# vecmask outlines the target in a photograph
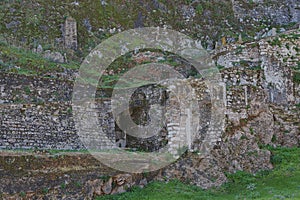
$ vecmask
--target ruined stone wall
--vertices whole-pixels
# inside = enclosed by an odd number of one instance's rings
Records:
[[[47,78],[31,76],[20,75],[14,74],[0,73],[0,104],[13,103],[37,103],[37,104],[49,102],[70,101],[71,99],[73,83],[71,81],[67,81],[58,79]]]
[[[272,22],[276,24],[281,24],[293,22],[299,22],[300,18],[300,14],[299,9],[300,6],[298,1],[292,0],[272,1],[272,5],[270,0],[253,0],[250,4],[246,1],[236,0],[231,0],[235,16],[241,21],[249,22],[250,21],[262,21],[268,19]]]
[[[241,170],[253,173],[262,170],[272,169],[273,167],[270,161],[271,154],[266,147],[267,145],[275,147],[300,147],[300,123],[299,118],[300,114],[299,103],[300,98],[299,93],[300,86],[298,82],[293,80],[294,72],[293,68],[299,63],[299,32],[292,34],[293,39],[279,36],[265,39],[258,42],[228,45],[218,49],[211,53],[220,70],[223,80],[226,85],[226,108],[225,113],[226,123],[225,130],[208,156],[204,156],[201,152],[195,151],[184,156],[175,163],[167,167],[158,178],[160,180],[173,179],[173,178],[190,180],[194,184],[206,188],[220,185],[226,181],[226,177],[224,171],[233,173]],[[205,134],[209,133],[205,129],[201,132]],[[203,104],[207,105],[204,100]],[[198,86],[195,88],[202,88]]]
[[[267,169],[271,167],[269,160],[271,154],[263,147],[267,145],[275,146],[299,147],[300,143],[300,133],[299,120],[300,110],[297,105],[300,99],[299,92],[300,84],[293,80],[294,73],[293,69],[299,62],[299,47],[298,32],[294,32],[290,38],[285,35],[280,35],[261,40],[257,43],[249,43],[229,45],[221,48],[214,52],[214,58],[220,69],[223,79],[226,84],[227,93],[226,120],[227,121],[225,133],[220,144],[213,152],[214,156],[220,161],[220,165],[225,169],[233,172],[239,170],[256,171],[260,169]]]
[[[281,37],[281,45],[274,45],[274,39],[278,44],[278,40],[274,37],[262,40],[257,43],[249,43],[230,45],[221,48],[212,53],[217,64],[220,69],[222,78],[225,85],[226,100],[225,115],[226,123],[225,130],[220,137],[212,138],[206,138],[207,134],[214,136],[213,132],[218,130],[208,130],[211,117],[211,100],[209,96],[209,90],[201,79],[187,79],[195,89],[200,112],[199,121],[200,126],[195,130],[197,137],[191,148],[197,151],[205,140],[215,142],[215,147],[212,151],[211,161],[216,163],[227,171],[245,170],[252,171],[271,168],[270,161],[270,152],[264,149],[264,145],[295,147],[299,146],[300,142],[299,117],[299,83],[293,81],[294,72],[292,67],[299,62],[299,54],[296,49],[299,48],[299,40]],[[0,84],[1,94],[1,148],[44,148],[77,149],[82,147],[78,139],[74,125],[70,102],[73,83],[67,81],[18,75],[1,74]],[[148,151],[155,151],[169,143],[171,152],[179,148],[182,142],[187,140],[186,135],[180,133],[187,133],[190,111],[176,112],[180,103],[161,88],[150,87],[140,88],[133,96],[130,103],[131,107],[132,118],[141,124],[148,124],[150,106],[156,104],[166,105],[167,110],[173,110],[173,113],[165,112],[167,118],[159,135],[149,139],[138,139],[125,134],[117,126],[111,114],[110,99],[101,99],[96,109],[99,114],[100,126],[105,127],[110,139],[116,142],[116,146],[140,149]],[[104,137],[102,147],[111,147],[109,142]],[[187,98],[188,94],[184,94],[182,99]],[[175,171],[171,170],[171,175]]]
[[[164,106],[168,100],[168,97],[165,88],[159,87],[152,85],[147,86],[139,87],[133,94],[130,100],[130,111],[132,119],[136,124],[141,125],[148,126],[151,119],[151,117],[157,117],[163,119],[165,110]],[[125,142],[123,147],[142,150],[145,151],[156,151],[165,146],[167,142],[167,136],[166,123],[162,123],[160,129],[157,134],[148,138],[139,138],[129,135],[131,134],[125,134],[120,128],[118,131],[123,133],[123,137],[122,138]],[[156,116],[150,116],[150,110],[154,108],[152,107],[155,106],[155,110],[157,114]]]
[[[31,149],[31,148],[54,149],[80,149],[85,148],[80,140],[76,130],[71,102],[73,86],[73,82],[56,79],[47,78],[12,74],[0,73],[0,105],[1,107],[0,148],[4,149],[23,148]],[[100,144],[101,148],[111,148],[111,141],[115,141],[117,146],[129,148],[138,149],[149,151],[157,150],[166,144],[164,140],[167,134],[163,126],[160,135],[145,139],[136,138],[126,134],[119,129],[112,116],[111,103],[110,99],[101,98],[97,98],[95,108],[89,108],[84,112],[97,112],[99,121],[99,128],[101,127],[108,138],[103,135]],[[140,88],[136,91],[130,102],[132,117],[137,123],[144,124],[149,120],[148,112],[151,105],[159,103],[163,105],[165,100],[163,89],[151,87]],[[97,95],[104,95],[105,91],[98,91]]]
[[[300,62],[299,53],[300,40],[299,39],[299,31],[293,31],[287,33],[261,40],[258,42],[254,42],[242,44],[235,44],[226,46],[217,50],[213,53],[215,57],[214,57],[218,66],[227,69],[222,72],[224,75],[224,81],[227,82],[227,86],[229,87],[233,86],[250,85],[264,89],[268,97],[268,102],[276,104],[291,105],[299,102],[299,91],[298,93],[299,83],[293,81],[294,72],[292,69],[296,67]]]
[[[83,148],[74,129],[74,123],[72,120],[72,111],[70,105],[61,102],[59,103],[50,103],[41,105],[31,104],[1,104],[1,124],[0,129],[1,133],[0,148],[19,148],[30,149],[34,148],[61,149],[78,149]]]
[[[20,148],[27,149],[39,148],[42,149],[84,149],[84,146],[80,140],[76,130],[71,106],[69,102],[52,102],[54,103],[34,104],[1,104],[0,127],[0,149],[18,149]],[[114,139],[115,135],[114,128],[114,122],[110,113],[106,111],[110,109],[110,102],[108,101],[102,100],[97,102],[97,108],[95,108],[99,115],[99,123],[110,139]],[[107,138],[103,137],[101,141],[103,148],[107,148]]]
[[[11,74],[0,73],[0,78],[0,109],[0,148],[5,149],[21,148],[30,149],[34,148],[51,149],[81,149],[85,148],[78,136],[75,128],[74,119],[71,102],[73,82],[63,81],[58,79],[54,79]],[[105,129],[105,131],[110,138],[115,138],[114,123],[110,110],[110,100],[103,99],[97,99],[96,108],[94,108],[98,114],[100,126]],[[103,140],[103,147],[105,148],[107,143]]]

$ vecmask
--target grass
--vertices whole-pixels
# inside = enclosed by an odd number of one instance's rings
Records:
[[[77,0],[80,5],[77,6],[72,3],[74,1],[58,1],[46,0],[16,1],[6,0],[0,2],[0,33],[5,40],[23,45],[35,46],[40,43],[46,50],[50,43],[51,48],[60,49],[63,45],[56,39],[61,37],[60,25],[64,23],[64,19],[68,16],[72,16],[77,21],[79,52],[85,55],[94,47],[102,41],[115,33],[109,31],[114,28],[124,30],[135,28],[138,16],[143,15],[142,25],[146,27],[152,27],[162,26],[162,22],[175,30],[180,31],[185,30],[187,35],[197,39],[208,37],[212,41],[217,41],[223,36],[237,39],[242,29],[243,41],[253,40],[256,33],[267,27],[269,28],[274,27],[278,28],[283,27],[287,29],[294,27],[297,23],[292,23],[277,25],[270,23],[266,18],[258,21],[252,19],[252,17],[243,19],[252,21],[246,24],[236,19],[231,1],[207,0],[197,1],[185,0],[169,1],[165,0],[155,1],[160,3],[153,3],[145,0],[137,1],[127,1],[121,0],[107,1],[104,6],[103,1]],[[184,5],[188,5],[194,8],[196,14],[193,18],[193,22],[188,22],[184,20],[179,7]],[[251,10],[260,5],[251,0],[247,1],[238,1],[247,10]],[[17,26],[7,27],[12,21],[17,21],[21,24]],[[275,6],[279,2],[267,1],[267,4]],[[89,31],[86,24],[87,20],[91,26]],[[203,41],[203,46],[209,46],[208,42]],[[294,38],[299,38],[299,34],[291,36]]]
[[[177,180],[171,181],[167,183],[155,181],[149,184],[143,189],[135,187],[129,192],[117,195],[105,196],[95,198],[98,200],[117,200],[128,199],[133,200],[137,199],[140,200],[175,199],[196,199],[214,199],[218,200],[237,199],[259,199],[263,200],[272,199],[300,199],[300,148],[275,148],[267,147],[272,153],[271,160],[275,170],[269,171],[261,171],[255,174],[251,174],[240,171],[234,174],[227,174],[228,182],[219,188],[213,188],[208,190],[204,190],[195,186],[183,183]]]
[[[8,73],[23,74],[21,75],[47,77],[47,74],[52,74],[62,72],[66,69],[78,70],[81,64],[76,62],[64,63],[57,63],[52,61],[45,58],[41,55],[28,50],[8,45],[4,42],[0,42],[0,71]],[[108,75],[103,75],[103,76],[100,82],[100,88],[113,88],[116,83],[119,79],[120,74],[122,74],[130,68],[135,63],[125,56],[120,58],[113,62],[109,69],[113,70],[118,74]],[[91,84],[97,84],[98,79],[86,80]],[[28,96],[31,92],[29,88],[25,88],[25,92]],[[133,84],[129,82],[125,83],[124,87],[129,85],[130,88]],[[125,67],[124,71],[120,71],[120,65]],[[85,73],[95,74],[94,70]]]
[[[281,47],[282,44],[279,38],[277,37],[276,37],[272,40],[267,42],[272,46],[277,46]]]
[[[71,150],[64,150],[48,149],[39,149],[41,150],[35,149],[12,149],[14,150],[6,149],[2,149],[1,151],[0,149],[0,153],[5,153],[3,152],[12,153],[17,153],[15,154],[22,153],[39,153],[37,152],[43,153],[47,153],[53,155],[58,154],[75,153],[89,153],[89,151],[85,149]]]
[[[55,39],[61,37],[61,33],[59,26],[64,23],[64,19],[68,16],[72,16],[77,21],[78,33],[78,43],[81,51],[85,53],[90,52],[88,50],[115,33],[110,33],[109,30],[114,28],[124,30],[133,29],[136,25],[138,14],[143,16],[142,24],[146,27],[155,26],[153,27],[161,26],[162,22],[168,25],[173,29],[178,31],[187,30],[187,34],[198,39],[207,36],[213,41],[217,41],[224,36],[237,38],[238,34],[243,30],[243,36],[245,40],[253,38],[257,32],[264,28],[269,27],[270,23],[266,21],[255,21],[250,18],[251,24],[245,24],[236,19],[232,7],[231,1],[208,0],[196,1],[184,0],[170,1],[162,0],[154,2],[145,0],[137,1],[126,1],[122,0],[108,1],[103,5],[103,1],[81,0],[77,0],[79,7],[68,1],[36,0],[27,1],[2,1],[0,4],[0,34],[3,34],[8,40],[12,40],[21,43],[33,44],[38,43],[44,46],[50,43],[54,43]],[[194,8],[196,14],[193,18],[193,23],[185,21],[181,13],[179,6],[188,5]],[[245,9],[252,9],[258,5],[252,2],[241,1],[242,5]],[[19,26],[8,28],[6,25],[17,19],[20,23]],[[87,19],[92,29],[88,31],[84,19]],[[56,41],[54,46],[62,45]],[[204,47],[209,43],[203,42]],[[13,8],[17,11],[12,12]]]
[[[293,78],[294,83],[296,83],[300,84],[300,72],[298,71],[297,73],[295,70]]]
[[[64,68],[71,69],[79,69],[80,64],[75,62],[65,63],[62,64],[54,62],[42,57],[42,55],[20,48],[10,46],[3,42],[0,42],[0,70],[3,70],[9,73],[15,73],[29,75],[38,75],[42,76],[46,73],[63,72]]]
[[[40,54],[29,51],[25,49],[15,47],[9,45],[4,42],[0,42],[0,70],[6,73],[10,73],[21,74],[31,76],[38,76],[47,77],[51,74],[63,72],[65,68],[66,69],[78,70],[81,64],[76,62],[64,63],[57,63],[50,60],[46,59]],[[122,56],[115,60],[109,67],[106,71],[113,71],[113,74],[103,75],[98,85],[98,77],[93,78],[95,74],[99,74],[98,70],[83,71],[87,74],[91,77],[84,80],[87,84],[97,85],[100,87],[98,88],[109,89],[114,88],[115,84],[119,81],[120,76],[129,70],[137,65],[136,61],[132,59],[131,52],[123,56]],[[142,84],[149,84],[153,83],[141,80],[137,80],[134,82],[126,81],[122,84],[123,88],[129,88],[138,86]],[[174,59],[169,56],[166,60],[157,62],[167,64],[171,66],[176,67],[180,65],[180,63]],[[190,76],[196,76],[195,72],[192,69],[189,73]],[[29,95],[31,91],[27,87],[25,93]]]
[[[259,66],[254,66],[249,69],[251,70],[258,70],[256,71],[262,70],[262,67],[258,65]]]

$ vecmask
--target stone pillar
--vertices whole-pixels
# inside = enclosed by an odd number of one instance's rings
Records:
[[[64,25],[64,47],[70,49],[77,50],[78,46],[77,33],[77,24],[75,19],[71,17],[67,17],[67,18]]]
[[[272,28],[271,31],[271,36],[276,36],[277,34],[277,29],[276,28]]]
[[[239,34],[238,41],[239,44],[242,44],[243,43],[242,36],[243,35]]]

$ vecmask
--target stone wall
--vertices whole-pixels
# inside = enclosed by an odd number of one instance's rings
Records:
[[[62,149],[66,150],[77,149],[83,149],[85,148],[78,135],[75,127],[72,109],[70,102],[47,102],[49,103],[35,104],[1,104],[0,127],[0,149],[31,149],[35,148],[42,149]],[[97,101],[96,111],[98,114],[99,124],[104,130],[108,137],[113,140],[115,139],[114,123],[110,112],[106,111],[110,109],[110,101],[103,99]],[[103,148],[107,148],[106,136],[101,141],[101,145]]]
[[[30,76],[20,75],[14,74],[0,73],[0,104],[15,103],[24,104],[28,103],[32,103],[39,104],[44,103],[66,101],[70,101],[72,97],[72,92],[73,82],[64,80],[49,78]]]
[[[242,1],[238,0],[231,0],[233,5],[234,15],[241,21],[249,22],[256,21],[262,21],[268,19],[272,22],[276,24],[282,24],[294,22],[299,22],[300,18],[300,14],[299,9],[300,6],[298,1],[294,0],[272,1],[273,4],[271,4],[271,1],[265,0]]]
[[[177,162],[165,168],[157,178],[160,180],[166,180],[175,178],[188,181],[203,188],[208,188],[220,185],[226,181],[226,177],[223,172],[229,172],[233,173],[241,170],[254,173],[258,171],[272,169],[273,167],[270,161],[271,154],[266,147],[268,145],[275,147],[300,147],[300,129],[299,118],[300,114],[299,103],[300,98],[299,93],[300,86],[298,82],[293,81],[293,67],[299,63],[299,52],[295,51],[299,48],[298,32],[294,33],[293,39],[280,36],[265,39],[255,43],[249,43],[228,45],[218,49],[211,54],[220,69],[224,83],[226,84],[226,108],[225,112],[226,122],[225,130],[210,152],[210,155],[205,156],[195,148],[193,153],[189,153],[181,157]],[[202,134],[207,134],[210,132],[203,130]],[[199,85],[195,88],[201,88]]]
[[[296,147],[300,147],[300,134],[299,119],[300,111],[297,105],[300,99],[299,92],[300,84],[292,80],[294,73],[293,68],[299,61],[299,52],[296,51],[300,44],[297,38],[298,31],[290,33],[294,37],[286,37],[285,34],[261,40],[256,43],[249,43],[229,45],[216,50],[213,54],[216,62],[221,69],[221,73],[227,89],[226,124],[226,130],[221,142],[212,153],[221,162],[220,164],[225,170],[233,172],[239,170],[245,170],[253,172],[262,169],[267,169],[271,167],[269,160],[271,153],[264,149],[265,145],[277,146]]]
[[[251,85],[264,89],[268,97],[268,102],[276,104],[292,105],[299,102],[299,92],[298,94],[299,83],[293,81],[293,77],[294,73],[292,69],[297,66],[300,61],[299,56],[299,48],[300,44],[299,39],[299,31],[294,31],[261,40],[258,42],[254,42],[242,44],[235,44],[226,46],[217,50],[213,54],[218,65],[227,69],[221,72],[224,74],[224,80],[229,88],[231,86]]]
[[[72,50],[77,50],[78,46],[77,31],[77,23],[75,19],[71,17],[67,17],[64,26],[64,35],[63,33],[64,44],[65,48],[74,49]]]
[[[289,146],[298,144],[298,138],[293,144],[285,142],[288,134],[282,135],[282,130],[297,138],[298,125],[293,125],[293,120],[297,120],[297,114],[293,105],[300,102],[299,97],[299,84],[292,82],[293,73],[290,66],[296,65],[299,59],[295,50],[300,41],[292,41],[283,37],[281,47],[271,45],[272,37],[255,43],[250,43],[230,45],[221,48],[212,53],[219,67],[223,67],[221,71],[223,80],[226,85],[226,105],[227,129],[231,129],[231,126],[239,126],[241,120],[253,119],[253,114],[257,108],[258,100],[265,107],[264,112],[273,119],[272,124],[279,124],[271,129],[267,123],[265,129],[270,131],[276,135],[272,141],[264,144],[283,144]],[[48,132],[55,131],[54,135],[62,134],[61,139],[58,139],[58,148],[80,148],[81,145],[75,145],[75,140],[71,139],[76,133],[72,116],[71,101],[73,82],[56,79],[0,73],[0,97],[2,117],[2,130],[3,136],[2,149],[11,137],[5,131],[12,132],[9,126],[14,127],[14,132],[22,132],[22,138],[26,141],[26,133],[34,132],[41,133],[43,128],[33,124],[38,121],[32,118],[37,118]],[[178,113],[173,116],[168,116],[159,135],[148,139],[139,139],[123,133],[114,122],[110,112],[110,106],[108,98],[105,105],[97,108],[99,113],[106,114],[105,118],[106,122],[101,123],[109,128],[109,133],[115,138],[117,146],[128,148],[141,148],[148,151],[158,150],[166,144],[174,143],[171,134],[176,135],[176,130],[182,129],[179,125],[185,126],[188,113]],[[151,105],[158,104],[163,104],[174,108],[178,107],[176,100],[169,99],[169,97],[164,89],[158,89],[151,86],[138,89],[131,100],[131,111],[133,119],[141,124],[146,124],[149,119],[148,111]],[[197,131],[196,143],[192,145],[197,149],[204,138],[203,134],[209,129],[205,124],[209,123],[211,102],[207,95],[203,95],[207,90],[200,79],[189,82],[197,90],[198,98],[203,111],[200,117],[200,127]],[[34,147],[43,147],[43,141],[48,137],[39,135],[40,139]],[[69,137],[72,145],[68,147],[67,142],[61,142]],[[184,122],[179,122],[178,115],[184,116]],[[13,147],[14,136],[10,143],[9,148]],[[22,144],[16,144],[16,148],[26,146]],[[213,138],[214,142],[220,141],[220,138]],[[27,142],[27,148],[34,143]],[[264,136],[259,137],[264,141]],[[16,133],[18,136],[20,141],[20,134]],[[48,148],[53,147],[45,144]],[[32,119],[28,119],[29,114]],[[20,125],[11,125],[15,123]]]
[[[72,107],[71,103],[73,86],[73,82],[57,79],[29,76],[13,74],[0,73],[0,81],[1,125],[0,134],[1,132],[0,148],[35,148],[58,149],[80,149],[85,147],[80,141],[75,128]],[[160,136],[156,136],[146,139],[138,139],[124,133],[119,129],[112,116],[110,99],[98,98],[96,106],[96,112],[99,116],[100,126],[111,140],[116,141],[116,146],[122,143],[121,147],[137,149],[149,151],[157,150],[166,144],[166,130],[162,127]],[[133,119],[139,124],[145,124],[149,119],[148,113],[149,109],[145,105],[150,106],[157,103],[162,104],[166,101],[163,88],[148,87],[140,88],[134,93],[130,105]],[[108,147],[109,142],[103,140],[100,145],[104,148]],[[106,95],[104,91],[97,91],[97,95]],[[94,107],[93,109],[85,112],[93,111]]]
[[[194,143],[187,147],[195,153],[187,153],[177,162],[163,169],[157,178],[168,179],[176,178],[191,179],[193,183],[205,188],[219,185],[226,181],[224,171],[234,172],[240,170],[254,172],[272,168],[270,161],[270,153],[265,147],[266,145],[292,147],[300,147],[299,109],[300,97],[300,86],[298,82],[293,81],[294,68],[299,62],[299,53],[295,50],[300,48],[296,32],[292,38],[278,36],[265,39],[255,43],[249,43],[230,45],[218,49],[211,54],[219,67],[224,84],[225,103],[225,127],[220,125],[219,130],[209,129],[209,124],[212,117],[212,105],[209,86],[201,79],[185,79],[186,83],[192,85],[196,91],[196,99],[200,107],[189,107],[182,112],[178,108],[190,98],[189,91],[183,91],[180,97],[174,97],[168,90],[151,86],[138,89],[132,97],[130,104],[130,110],[133,120],[140,124],[148,125],[150,107],[157,104],[166,106],[166,110],[161,110],[166,118],[161,131],[158,135],[149,139],[140,139],[132,137],[119,129],[111,113],[110,99],[98,99],[96,107],[90,107],[87,113],[96,109],[99,119],[99,127],[104,128],[108,136],[102,138],[100,146],[104,148],[113,148],[111,141],[115,141],[116,146],[147,151],[157,151],[169,143],[168,151],[175,155],[184,144],[188,144],[188,133],[192,132],[196,135]],[[1,104],[0,148],[44,148],[67,149],[79,149],[83,147],[76,133],[70,101],[72,93],[72,82],[43,78],[6,74],[2,73],[0,82],[1,96],[0,100]],[[204,142],[211,142],[213,146],[208,155],[202,155],[201,147]],[[195,119],[199,121],[199,127],[189,126]],[[201,112],[199,118],[195,117],[195,112],[198,108]],[[224,129],[221,135],[215,134]]]

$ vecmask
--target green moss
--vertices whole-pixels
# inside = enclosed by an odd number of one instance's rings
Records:
[[[245,47],[241,46],[240,47],[239,45],[235,51],[236,56],[237,55],[242,53],[242,52]]]
[[[243,140],[248,140],[247,136],[243,135],[242,135],[240,139]]]
[[[276,36],[273,40],[269,40],[268,43],[272,46],[277,46],[281,47],[282,44],[280,39],[277,37]]]
[[[76,187],[81,188],[82,187],[82,183],[78,181],[76,181],[75,184]]]
[[[277,140],[277,139],[276,135],[273,135],[271,140],[272,142],[276,142]]]
[[[196,12],[198,15],[202,15],[202,14],[204,10],[202,5],[200,4],[199,5],[198,4],[196,8]]]
[[[258,70],[256,71],[262,70],[262,67],[258,65],[259,66],[256,66],[250,67],[250,70]]]
[[[290,47],[288,43],[286,43],[285,47],[288,49],[290,49]]]
[[[241,60],[238,62],[233,62],[234,67],[235,66],[248,67],[249,66],[249,62],[245,60]]]
[[[20,191],[20,197],[25,198],[26,194],[23,190],[21,193]]]
[[[294,71],[293,82],[299,84],[300,84],[300,72],[298,71]]]
[[[30,95],[31,91],[29,87],[30,86],[26,86],[24,89],[26,95]]]
[[[253,48],[259,47],[259,43],[255,42],[251,44],[250,47]]]
[[[217,65],[217,67],[219,70],[223,70],[225,67],[221,65]]]
[[[103,175],[103,176],[98,177],[105,182],[107,182],[110,178],[111,177],[107,175]]]
[[[42,190],[43,194],[47,194],[49,191],[49,189],[47,188],[43,188]]]
[[[294,75],[293,76],[293,82],[299,84],[300,84],[300,62],[299,62],[296,64],[298,65],[292,68],[293,70]]]
[[[250,130],[250,134],[252,134],[253,136],[254,132],[254,130],[251,126],[249,129]]]

